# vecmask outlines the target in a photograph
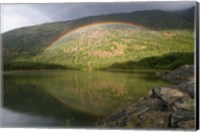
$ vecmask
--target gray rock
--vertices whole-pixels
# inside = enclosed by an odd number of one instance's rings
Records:
[[[194,80],[194,66],[192,65],[185,65],[183,66],[179,67],[181,68],[176,69],[168,74],[163,76],[162,77],[162,78],[174,83],[179,84],[185,82],[190,82]]]
[[[161,110],[164,106],[164,102],[161,100],[157,98],[153,98],[147,97],[137,103],[133,105],[126,108],[125,110],[128,115],[134,114],[134,112],[138,111],[142,111],[143,108],[148,108],[148,110]]]
[[[151,91],[153,91],[154,95],[161,99],[169,105],[170,105],[176,101],[182,98],[190,98],[190,96],[188,94],[181,91],[180,90],[166,87],[157,87],[159,88],[155,88]]]
[[[164,102],[162,100],[155,98],[146,97],[142,99],[137,103],[135,104],[125,108],[122,112],[112,115],[104,120],[105,124],[105,126],[112,126],[117,124],[118,126],[122,126],[126,125],[127,122],[132,119],[141,115],[150,111],[157,111],[163,109],[164,105]]]
[[[142,115],[142,118],[140,126],[142,128],[169,128],[170,122],[170,117],[171,113],[169,112],[155,111],[152,111],[148,112]]]
[[[182,91],[188,93],[193,99],[194,97],[194,91],[195,89],[194,82],[190,82],[186,83],[182,83],[179,85],[174,88],[176,88]]]
[[[179,127],[179,123],[183,121],[195,120],[194,119],[194,114],[195,116],[194,111],[176,111],[178,112],[174,112],[171,117],[171,123],[170,124],[172,128],[178,128]]]
[[[195,106],[195,102],[194,99],[190,98],[183,98],[175,102],[174,103],[172,106],[174,111],[187,110],[187,111],[194,110]]]
[[[179,127],[185,129],[195,129],[195,121],[194,120],[191,120],[187,121],[180,121],[178,124]]]

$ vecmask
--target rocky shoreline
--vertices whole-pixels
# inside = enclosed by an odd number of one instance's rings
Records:
[[[162,78],[174,83],[175,85],[171,87],[160,87],[154,88],[150,90],[148,96],[142,98],[136,103],[132,105],[127,107],[122,111],[105,118],[101,126],[104,127],[119,128],[133,128],[144,129],[142,128],[155,129],[195,129],[195,106],[196,102],[194,98],[194,65],[185,65],[173,71],[166,75],[162,76]]]

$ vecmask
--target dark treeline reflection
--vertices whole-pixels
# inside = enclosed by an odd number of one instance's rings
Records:
[[[123,108],[126,104],[133,103],[139,99],[140,97],[148,94],[148,90],[154,87],[162,85],[171,85],[163,81],[156,77],[154,72],[130,73],[101,72],[99,71],[94,72],[76,71],[60,71],[27,71],[7,72],[4,74],[3,105],[4,108],[24,113],[29,113],[46,117],[51,118],[55,118],[63,121],[64,126],[95,126],[95,122],[110,114],[115,111]]]

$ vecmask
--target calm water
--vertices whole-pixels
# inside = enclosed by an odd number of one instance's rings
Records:
[[[136,102],[141,96],[145,96],[151,88],[158,86],[163,86],[170,85],[157,77],[156,77],[154,72],[132,72],[128,73],[92,71],[94,72],[78,71],[15,71],[10,72],[5,72],[3,79],[3,98],[2,125],[5,127],[95,127],[95,123],[113,112],[121,109],[127,105]]]

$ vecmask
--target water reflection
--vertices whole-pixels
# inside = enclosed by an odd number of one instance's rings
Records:
[[[58,120],[51,118],[44,117],[36,115],[35,115],[28,113],[21,113],[10,110],[3,108],[2,111],[2,125],[5,127],[25,127],[23,126],[30,127],[47,127],[51,126],[53,127],[57,127],[65,125],[62,120]]]
[[[60,119],[64,120],[65,124],[64,126],[94,126],[96,120],[100,119],[110,114],[114,111],[122,108],[129,103],[133,103],[143,96],[147,94],[148,90],[156,86],[163,85],[170,85],[165,82],[161,80],[152,73],[123,73],[107,72],[103,72],[65,71],[22,71],[20,72],[9,72],[4,75],[4,107],[6,108],[24,113],[28,112],[44,116],[49,118],[53,118]],[[149,80],[146,78],[151,78]]]

